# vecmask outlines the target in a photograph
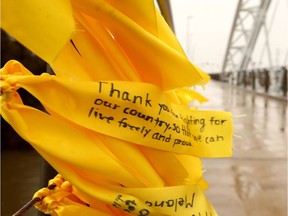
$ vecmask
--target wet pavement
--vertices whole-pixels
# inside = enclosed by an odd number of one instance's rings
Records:
[[[210,100],[200,108],[205,109],[218,109],[232,112],[234,122],[235,134],[233,144],[233,158],[203,159],[204,176],[210,185],[206,193],[210,201],[214,206],[220,216],[287,216],[287,113],[287,101],[280,100],[273,97],[257,94],[239,87],[232,87],[227,84],[212,81],[207,85],[206,90],[201,92]]]
[[[203,159],[204,176],[210,185],[210,187],[206,192],[208,198],[215,208],[220,216],[287,216],[287,210],[287,102],[263,95],[256,94],[238,87],[232,87],[227,84],[212,81],[206,86],[206,90],[198,89],[210,100],[199,108],[204,109],[223,110],[232,112],[233,116],[235,132],[233,148],[233,157],[229,158],[211,159]],[[29,151],[16,152],[14,151],[3,151],[1,161],[2,165],[1,178],[2,183],[1,194],[1,215],[8,216],[14,213],[33,196],[34,192],[39,188],[40,170],[41,159],[37,153]],[[36,210],[31,210],[27,215],[36,215]]]

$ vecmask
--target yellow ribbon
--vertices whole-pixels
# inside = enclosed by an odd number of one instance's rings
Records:
[[[18,76],[7,77],[3,76],[4,80],[27,90],[38,99],[50,110],[67,119],[88,129],[123,140],[149,147],[173,152],[189,154],[200,157],[224,157],[231,156],[232,152],[232,118],[230,113],[219,111],[208,111],[192,110],[180,104],[177,104],[168,97],[157,87],[151,84],[132,82],[109,81],[101,82],[75,82],[61,79],[57,77],[46,74],[39,76],[29,75],[24,71],[25,76],[19,76],[20,71],[16,71]],[[8,70],[9,64],[2,70]]]
[[[5,120],[47,160],[62,175],[51,181],[57,186],[52,190],[42,189],[34,195],[43,201],[37,204],[37,208],[54,216],[87,215],[178,215],[217,216],[216,212],[206,199],[203,192],[208,186],[202,176],[202,167],[200,157],[230,157],[233,130],[231,113],[218,111],[201,111],[186,105],[193,100],[205,102],[205,98],[187,86],[206,84],[210,77],[196,66],[190,63],[173,33],[155,6],[153,0],[138,1],[132,0],[53,0],[41,3],[36,0],[2,0],[2,28],[51,65],[56,76],[46,74],[35,76],[19,63],[15,61],[8,62],[1,70],[1,114]],[[48,113],[26,106],[16,90],[24,88],[41,101]]]
[[[53,179],[49,181],[49,186],[54,185],[53,189],[49,190],[44,188],[35,193],[33,198],[40,198],[41,202],[36,203],[36,208],[48,214],[62,216],[67,216],[70,214],[77,214],[81,212],[84,215],[91,215],[92,213],[102,215],[109,215],[117,213],[117,215],[128,215],[132,214],[141,216],[148,215],[163,215],[177,216],[190,215],[217,216],[217,213],[207,200],[201,188],[196,185],[186,185],[170,187],[152,188],[113,188],[114,192],[109,196],[110,204],[104,204],[100,202],[86,194],[84,194],[69,182],[64,180],[62,176],[58,175]],[[110,205],[114,206],[116,209],[111,209]],[[125,211],[117,211],[118,208]],[[55,184],[55,179],[58,183]],[[60,178],[63,181],[59,181]]]
[[[188,215],[192,212],[199,214],[209,213],[216,215],[212,207],[206,200],[201,188],[206,189],[207,185],[202,177],[201,163],[199,159],[191,156],[176,155],[176,157],[171,157],[171,165],[168,170],[162,169],[169,164],[165,161],[170,157],[169,150],[165,149],[166,153],[152,148],[139,147],[141,152],[153,163],[154,168],[144,159],[136,157],[137,163],[141,163],[141,169],[137,169],[135,164],[128,163],[122,158],[128,153],[133,155],[132,148],[126,148],[123,141],[103,136],[87,127],[77,123],[73,116],[69,118],[57,110],[64,103],[71,108],[78,108],[77,102],[77,95],[88,99],[92,96],[94,101],[96,89],[100,95],[106,91],[98,91],[102,82],[76,82],[84,85],[74,85],[73,81],[64,80],[45,74],[38,76],[33,75],[19,63],[15,61],[10,61],[1,70],[1,87],[2,91],[1,100],[1,114],[23,138],[30,142],[37,151],[57,170],[78,188],[93,199],[135,214],[164,215]],[[142,107],[151,109],[154,105],[154,99],[158,103],[164,100],[170,101],[168,106],[175,110],[186,108],[180,104],[174,104],[171,96],[167,97],[156,87],[150,84],[123,82],[110,82],[125,87],[126,93],[138,94],[139,89],[134,86],[144,85],[146,88],[140,88],[139,96],[147,95],[147,91],[152,94],[151,101],[146,101],[142,104],[138,104],[137,109]],[[65,199],[70,194],[64,193],[58,193],[51,198],[47,198],[44,207],[39,208],[46,212],[57,215],[73,211],[78,212],[83,208],[92,214],[91,209],[77,207],[78,204],[70,204],[74,207],[61,208]],[[47,108],[52,111],[53,116],[27,106],[23,104],[17,92],[17,88],[24,88],[40,99]],[[118,106],[128,107],[127,103],[133,106],[137,104],[121,97],[115,100]],[[161,112],[165,112],[168,121],[176,121],[175,112],[169,111],[163,108]],[[172,178],[167,172],[178,169],[185,171],[177,172]],[[197,207],[193,208],[191,203],[194,199],[197,193]],[[156,111],[152,109],[149,113],[161,116],[158,107]],[[121,153],[124,147],[123,155],[114,155],[118,148]],[[56,95],[63,100],[52,100]],[[183,185],[187,186],[172,187],[167,185]],[[123,110],[119,109],[119,116],[123,115]],[[163,163],[157,162],[163,155]],[[72,111],[80,115],[81,111]],[[142,120],[135,118],[135,122]],[[114,136],[113,130],[110,134]],[[52,104],[52,107],[45,104]],[[65,111],[69,113],[71,109]],[[184,113],[181,109],[179,113]],[[114,142],[115,146],[109,142]],[[142,188],[146,186],[151,188]]]
[[[184,86],[199,84],[203,85],[209,80],[209,76],[196,66],[190,63],[173,33],[157,9],[155,9],[153,0],[143,1],[125,0],[125,6],[122,1],[88,0],[65,0],[51,1],[43,3],[36,0],[17,1],[13,0],[2,0],[2,28],[39,56],[49,63],[57,75],[66,78],[78,80],[125,80],[146,82],[154,84],[166,90]],[[145,16],[140,18],[139,14],[146,14]]]

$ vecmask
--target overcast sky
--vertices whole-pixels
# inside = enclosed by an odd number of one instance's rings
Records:
[[[222,66],[230,33],[236,10],[238,2],[238,0],[170,0],[172,10],[176,36],[182,45],[188,56],[191,61],[208,72],[216,71],[220,71]],[[288,36],[288,0],[272,0],[267,15],[267,26],[269,26],[272,21],[272,26],[269,35],[270,48],[274,66],[279,65],[287,64]],[[258,41],[255,48],[253,58],[256,63],[263,66],[268,66],[268,56],[266,51],[264,56],[260,61],[259,57],[263,49],[264,35],[262,31],[259,35]],[[276,14],[272,20],[272,14],[275,13]]]

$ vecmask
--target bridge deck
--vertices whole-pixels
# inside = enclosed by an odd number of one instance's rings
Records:
[[[215,109],[219,108],[232,112],[234,117],[235,134],[241,138],[234,137],[234,149],[232,158],[224,159],[205,159],[203,164],[205,171],[204,176],[211,186],[206,193],[209,199],[214,205],[220,216],[275,216],[286,216],[287,201],[287,102],[264,94],[256,94],[238,87],[212,81],[207,87],[205,93],[210,100],[204,107]],[[243,114],[247,115],[244,117],[235,117]]]

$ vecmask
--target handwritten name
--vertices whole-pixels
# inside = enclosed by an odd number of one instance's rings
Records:
[[[175,213],[176,212],[178,211],[178,207],[185,208],[193,208],[193,206],[195,199],[195,193],[192,194],[192,195],[188,197],[186,194],[185,197],[181,197],[174,199],[161,200],[151,201],[146,201],[145,204],[146,204],[150,207],[159,207],[164,208],[162,207],[174,208]]]

